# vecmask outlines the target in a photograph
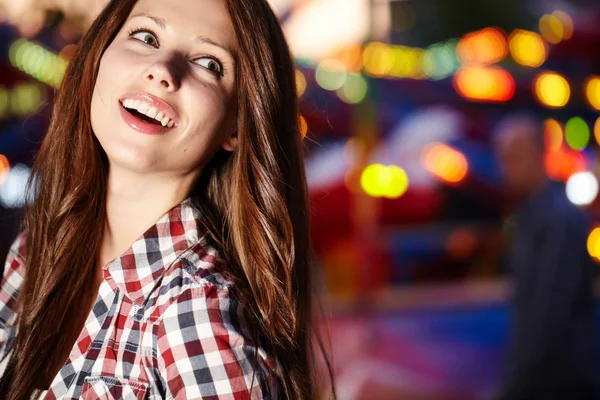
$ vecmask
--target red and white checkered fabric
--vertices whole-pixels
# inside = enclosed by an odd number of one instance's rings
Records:
[[[209,399],[214,400],[277,399],[280,386],[274,362],[261,347],[256,348],[248,328],[243,301],[234,278],[227,274],[224,262],[203,237],[197,211],[187,199],[167,213],[122,255],[104,267],[104,277],[96,301],[68,358],[48,389],[40,398],[47,399]],[[4,372],[17,326],[16,297],[24,275],[24,235],[20,235],[12,247],[6,263],[0,291],[0,373]]]

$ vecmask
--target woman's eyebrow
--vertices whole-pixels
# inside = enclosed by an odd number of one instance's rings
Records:
[[[202,43],[206,43],[220,48],[226,52],[230,55],[230,57],[234,58],[234,53],[227,47],[222,45],[208,37],[200,35],[193,39]],[[165,30],[167,23],[165,19],[145,13],[139,13],[130,17],[130,19],[138,17],[145,17],[150,19],[154,21],[161,29]]]

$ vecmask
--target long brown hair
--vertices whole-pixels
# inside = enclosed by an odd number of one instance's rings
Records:
[[[325,358],[332,387],[332,372],[321,338],[312,327],[314,291],[309,234],[309,214],[301,137],[299,133],[294,65],[281,28],[266,0],[226,0],[238,41],[245,49],[238,54],[236,77],[238,92],[237,124],[238,144],[233,154],[221,150],[208,162],[191,194],[193,203],[199,208],[210,238],[221,250],[232,272],[243,284],[248,294],[249,317],[256,323],[255,341],[272,354],[278,365],[285,399],[310,399],[318,397],[314,378],[315,356],[312,345],[317,344]],[[87,304],[96,278],[96,262],[106,216],[107,157],[92,132],[90,106],[101,57],[138,0],[111,0],[82,39],[68,67],[57,98],[49,130],[34,164],[30,187],[36,198],[26,209],[25,224],[28,248],[36,251],[27,251],[25,278],[18,297],[19,311],[18,332],[13,343],[13,353],[0,384],[0,394],[11,400],[30,398],[40,386],[39,377],[47,375],[49,361],[57,359],[72,347],[78,333],[68,319],[81,313],[81,304]]]

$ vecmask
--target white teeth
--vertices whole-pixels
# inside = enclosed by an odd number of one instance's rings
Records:
[[[149,111],[150,105],[147,103],[141,102],[141,104],[140,104],[136,107],[137,111],[143,114],[147,114],[148,109]]]
[[[122,103],[125,108],[138,110],[138,112],[156,120],[162,124],[160,125],[171,128],[174,124],[174,121],[169,118],[163,111],[159,111],[156,107],[154,107],[147,103],[139,100],[127,99],[122,102]]]

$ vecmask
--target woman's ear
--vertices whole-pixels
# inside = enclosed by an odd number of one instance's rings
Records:
[[[226,139],[222,145],[222,148],[228,151],[234,151],[237,145],[237,140],[238,138],[237,134],[237,130],[233,132],[232,132],[228,138]]]

